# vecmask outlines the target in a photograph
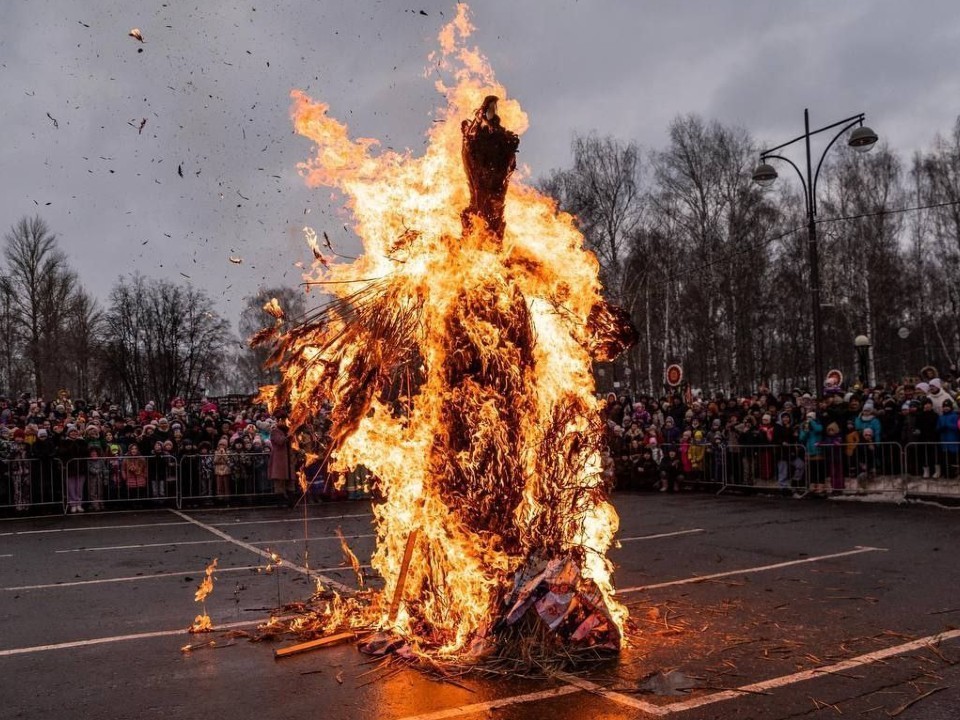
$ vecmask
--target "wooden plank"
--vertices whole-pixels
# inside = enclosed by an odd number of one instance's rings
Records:
[[[388,614],[388,620],[390,624],[395,622],[402,596],[413,551],[419,531],[415,528],[409,535],[406,543],[405,550],[399,574]]]
[[[323,647],[354,639],[357,635],[352,632],[345,632],[332,635],[310,641],[289,646],[275,650],[274,655],[275,659],[278,659],[314,650]]]

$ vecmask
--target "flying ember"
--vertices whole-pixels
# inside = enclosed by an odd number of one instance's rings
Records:
[[[383,500],[374,505],[377,544],[371,565],[384,581],[383,589],[345,600],[336,596],[319,618],[317,629],[327,632],[363,627],[382,632],[368,647],[403,646],[414,656],[469,661],[490,657],[533,637],[544,650],[619,650],[628,611],[616,600],[607,553],[619,525],[601,467],[602,431],[591,371],[592,360],[610,360],[636,339],[624,313],[601,300],[597,263],[569,215],[558,211],[555,202],[511,175],[527,116],[496,80],[485,57],[465,44],[473,29],[463,3],[455,19],[441,31],[437,63],[455,82],[435,84],[446,100],[430,130],[424,155],[377,150],[377,140],[349,137],[347,126],[328,116],[328,107],[295,90],[292,113],[296,130],[316,143],[316,156],[299,167],[309,186],[337,188],[346,198],[365,252],[354,262],[316,261],[308,279],[335,298],[282,336],[260,333],[256,340],[277,342],[272,361],[281,368],[282,382],[262,390],[272,409],[289,408],[292,428],[305,424],[327,404],[331,409],[331,468],[346,471],[362,464],[378,478]]]

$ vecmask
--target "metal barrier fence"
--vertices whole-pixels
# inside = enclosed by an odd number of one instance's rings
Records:
[[[61,461],[56,458],[26,458],[22,459],[7,459],[0,461],[0,508],[24,512],[36,507],[59,507],[63,505],[64,499],[63,469]]]
[[[75,458],[67,461],[63,475],[63,493],[65,512],[80,512],[85,508],[96,511],[104,509],[112,505],[137,503],[164,504],[173,504],[179,507],[179,479],[176,456],[165,455],[141,455],[109,456],[94,458]]]
[[[238,453],[231,452],[222,454],[212,453],[182,456],[179,463],[180,489],[180,500],[193,503],[221,501],[231,498],[273,497],[282,493],[284,489],[275,489],[273,481],[269,477],[269,465],[270,453]]]
[[[960,500],[960,443],[910,443],[903,447],[896,443],[826,443],[809,453],[800,445],[699,446],[704,452],[673,459],[674,463],[646,463],[646,447],[639,455],[616,458],[617,489],[679,489],[686,487],[702,487],[723,492],[727,490],[846,494],[882,494],[898,497],[934,497]],[[78,508],[97,510],[128,503],[177,505],[231,498],[275,497],[278,491],[269,477],[269,453],[231,453],[182,456],[162,455],[79,458],[63,463],[58,458],[0,459],[0,510],[26,511],[42,507],[62,507],[66,513]],[[373,477],[362,467],[345,477],[344,499],[368,498]]]
[[[905,496],[930,496],[960,499],[960,443],[910,443],[905,446],[903,456],[903,488]]]
[[[897,442],[856,442],[852,443],[824,441],[818,444],[818,453],[806,455],[809,491],[821,494],[882,494],[903,495],[903,450]]]
[[[793,494],[870,495],[885,495],[894,497],[923,496],[960,499],[960,443],[911,443],[905,446],[892,442],[828,442],[821,442],[811,454],[801,445],[743,445],[731,447],[706,447],[704,453],[693,462],[678,457],[675,464],[664,469],[663,461],[651,463],[650,448],[642,448],[639,452],[614,459],[618,490],[646,489],[676,490],[685,487],[719,488],[718,495],[728,490],[789,492]]]
[[[807,492],[809,471],[805,463],[803,446],[795,444],[765,445],[742,445],[724,448],[724,472],[720,492],[730,489],[746,490],[751,489],[803,494]]]

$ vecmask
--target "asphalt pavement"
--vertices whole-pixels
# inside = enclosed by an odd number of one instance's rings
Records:
[[[741,718],[847,717],[957,720],[960,716],[960,511],[931,506],[684,493],[620,494],[614,500],[621,517],[616,582],[634,624],[630,643],[617,660],[586,674],[543,681],[468,677],[442,684],[414,670],[378,675],[353,645],[333,647],[276,662],[272,652],[280,643],[255,643],[228,635],[229,628],[252,629],[280,605],[310,596],[315,582],[301,571],[307,566],[329,583],[355,584],[353,573],[344,567],[336,531],[339,527],[362,562],[373,552],[372,517],[366,503],[348,502],[299,508],[167,509],[0,520],[0,665],[2,718],[301,718],[305,717],[440,720],[444,718]],[[217,557],[216,585],[204,608],[222,631],[198,637],[184,632],[200,609],[193,596],[206,564]],[[285,558],[280,572],[263,572],[272,552]],[[183,645],[215,639],[217,644],[182,653]]]

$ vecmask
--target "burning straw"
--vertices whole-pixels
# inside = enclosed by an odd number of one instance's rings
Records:
[[[612,359],[636,338],[623,313],[601,300],[597,260],[587,250],[571,216],[557,211],[554,201],[521,182],[510,183],[519,136],[527,127],[526,114],[496,81],[485,58],[465,43],[473,29],[462,3],[455,20],[441,31],[439,67],[454,74],[455,84],[436,83],[449,102],[432,125],[425,154],[373,152],[376,140],[351,140],[345,126],[327,115],[328,107],[294,91],[293,119],[297,131],[317,143],[317,155],[299,168],[310,186],[336,187],[346,195],[366,252],[352,263],[331,262],[320,253],[308,280],[334,297],[283,335],[278,325],[257,335],[257,342],[276,345],[270,361],[281,369],[282,382],[261,392],[273,410],[288,407],[293,430],[308,425],[327,403],[331,408],[330,468],[342,472],[363,464],[378,478],[384,500],[374,506],[377,546],[371,564],[384,580],[384,590],[320,597],[316,610],[293,628],[300,634],[320,635],[366,628],[390,633],[367,644],[373,653],[387,646],[433,662],[470,664],[512,654],[536,666],[546,656],[566,657],[618,650],[627,611],[615,598],[607,552],[619,524],[601,473],[602,434],[591,370],[592,361]]]

